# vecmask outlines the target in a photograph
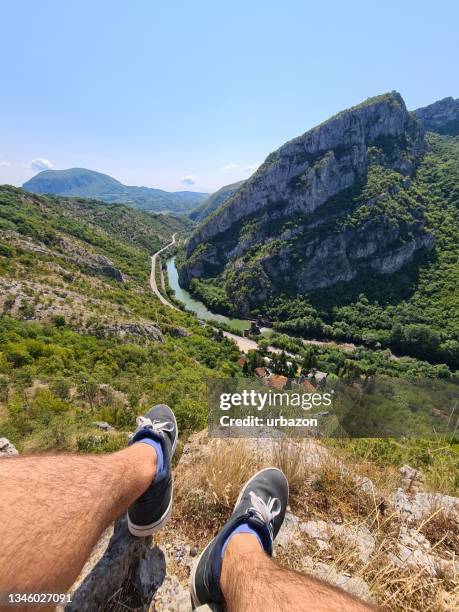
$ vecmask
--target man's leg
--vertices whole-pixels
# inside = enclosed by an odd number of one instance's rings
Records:
[[[0,459],[0,538],[2,553],[0,557],[0,592],[65,592],[77,577],[98,538],[106,527],[140,497],[152,482],[156,471],[156,451],[148,444],[136,444],[114,454],[99,456],[54,456]]]
[[[4,459],[0,460],[0,540],[1,544],[0,567],[0,592],[65,592],[77,577],[101,533],[117,517],[128,509],[128,528],[134,536],[148,536],[165,524],[171,513],[173,496],[172,459],[176,446],[178,433],[175,416],[168,406],[161,404],[150,409],[146,415],[137,419],[137,429],[131,437],[128,449],[106,456],[56,456]]]
[[[221,587],[228,609],[238,611],[273,612],[291,610],[298,612],[304,611],[323,612],[365,612],[373,608],[354,598],[344,591],[305,574],[280,567],[265,553],[256,537],[241,532],[231,538],[224,554],[221,577]]]
[[[343,591],[305,574],[281,568],[272,560],[273,542],[283,523],[288,503],[288,484],[284,474],[278,468],[267,468],[258,472],[243,486],[231,516],[216,536],[203,551],[194,566],[190,580],[191,597],[195,607],[205,604],[225,602],[229,610],[261,612],[271,611],[362,612],[373,609]]]

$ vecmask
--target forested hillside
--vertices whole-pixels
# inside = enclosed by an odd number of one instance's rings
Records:
[[[459,138],[430,134],[427,138],[429,147],[415,178],[409,185],[391,194],[389,188],[386,196],[379,205],[387,216],[394,221],[410,206],[425,213],[427,230],[435,237],[434,252],[421,254],[398,272],[390,276],[368,274],[351,283],[343,283],[294,300],[291,296],[278,296],[266,310],[279,322],[277,326],[280,330],[301,334],[367,343],[371,346],[389,346],[398,353],[438,362],[446,362],[454,369],[459,368],[459,294],[457,290],[459,283]],[[362,206],[346,218],[345,223],[360,223],[369,213],[369,206]]]

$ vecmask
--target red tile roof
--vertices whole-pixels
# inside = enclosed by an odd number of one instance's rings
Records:
[[[268,373],[265,367],[256,367],[254,371],[257,377],[262,378],[264,378],[267,374]]]
[[[302,382],[301,385],[306,391],[311,392],[315,392],[316,390],[316,389],[313,384],[306,380]]]
[[[288,379],[286,376],[273,374],[268,378],[268,386],[276,389],[281,390],[286,386]]]

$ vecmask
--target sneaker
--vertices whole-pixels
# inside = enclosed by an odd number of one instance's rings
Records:
[[[233,531],[243,523],[247,523],[258,535],[267,554],[271,556],[273,542],[284,520],[288,499],[288,483],[284,474],[278,468],[266,468],[255,474],[243,487],[237,501],[233,512],[230,518],[219,533],[206,547],[196,562],[190,580],[190,588],[193,606],[196,607],[206,604],[223,602],[223,595],[220,588],[220,579],[222,564],[222,549],[224,544]]]
[[[173,496],[172,463],[172,458],[177,444],[178,430],[175,416],[171,409],[165,404],[160,404],[151,408],[145,415],[137,417],[137,430],[130,436],[129,446],[145,438],[149,438],[160,443],[163,454],[164,461],[161,473],[157,473],[149,488],[137,499],[127,512],[128,527],[131,534],[138,537],[144,537],[150,535],[165,525],[171,516]]]

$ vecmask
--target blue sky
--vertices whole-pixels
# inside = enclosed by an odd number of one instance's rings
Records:
[[[459,80],[457,76],[459,5],[455,0],[442,1],[328,2],[250,0],[227,2],[212,1],[98,0],[41,0],[35,3],[19,0],[3,3],[0,14],[2,24],[0,42],[2,93],[0,97],[0,183],[21,184],[49,162],[54,168],[85,167],[108,173],[125,183],[179,190],[211,191],[223,185],[246,177],[272,150],[340,110],[373,95],[396,88],[412,110],[446,96],[459,97]]]

